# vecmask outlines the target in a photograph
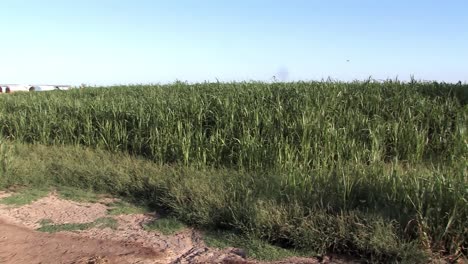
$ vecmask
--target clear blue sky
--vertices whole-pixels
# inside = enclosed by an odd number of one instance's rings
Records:
[[[0,0],[0,83],[23,83],[108,84],[173,82],[177,79],[190,82],[208,80],[271,80],[274,75],[287,80],[310,80],[330,77],[342,80],[364,79],[371,75],[378,79],[393,78],[408,79],[412,73],[418,79],[448,81],[468,81],[468,1],[464,0],[285,0],[239,0],[235,1],[205,0],[154,1],[148,0],[28,0]]]

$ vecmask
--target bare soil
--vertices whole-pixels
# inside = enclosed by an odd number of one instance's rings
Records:
[[[84,263],[157,263],[162,258],[162,254],[152,249],[129,243],[121,243],[113,241],[107,241],[76,236],[70,236],[66,234],[50,234],[34,231],[26,227],[23,227],[0,220],[0,263]]]
[[[200,232],[189,228],[182,230],[174,235],[166,236],[153,231],[147,231],[143,228],[144,224],[157,218],[158,214],[138,214],[111,216],[107,215],[108,207],[104,202],[92,203],[80,203],[59,198],[55,193],[51,194],[28,205],[17,207],[0,205],[0,263],[141,263],[260,263],[262,262],[246,259],[244,250],[235,248],[219,249],[209,248],[204,243]],[[118,221],[118,229],[104,228],[92,228],[87,230],[60,232],[50,234],[36,231],[41,225],[41,220],[51,220],[54,224],[77,223],[88,223],[103,217],[112,217]],[[292,258],[274,263],[331,263],[329,259],[320,260],[313,258]],[[10,193],[0,192],[0,198],[8,197]]]
[[[15,219],[23,225],[30,228],[35,229],[40,227],[40,221],[46,219],[50,220],[54,223],[58,224],[73,223],[88,223],[107,215],[107,206],[101,203],[80,203],[72,201],[60,199],[54,192],[48,196],[21,207],[4,207],[0,206],[0,215]]]

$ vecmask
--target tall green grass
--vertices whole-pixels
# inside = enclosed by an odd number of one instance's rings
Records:
[[[383,256],[397,256],[402,249],[413,242],[419,247],[454,254],[466,251],[468,236],[466,221],[468,217],[468,105],[468,85],[456,84],[387,81],[383,83],[369,81],[351,83],[329,82],[265,83],[209,83],[188,85],[180,82],[169,85],[118,87],[61,92],[14,94],[0,98],[0,121],[2,136],[13,141],[49,145],[81,145],[140,156],[151,160],[158,166],[169,165],[190,171],[191,175],[175,173],[164,181],[164,195],[155,198],[169,208],[178,217],[192,224],[236,229],[284,246]]]

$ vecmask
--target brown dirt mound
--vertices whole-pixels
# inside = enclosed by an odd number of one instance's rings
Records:
[[[74,223],[83,223],[92,222],[101,217],[107,216],[107,206],[100,203],[82,203],[61,199],[55,194],[51,194],[46,197],[42,198],[27,205],[19,207],[0,206],[0,215],[5,215],[14,218],[21,222],[21,224],[34,229],[40,227],[39,221],[46,219],[48,219],[57,224]]]
[[[183,230],[172,236],[165,236],[158,233],[144,230],[142,225],[157,218],[156,214],[142,214],[111,216],[118,221],[118,230],[107,228],[93,228],[86,230],[53,234],[47,234],[33,231],[41,226],[40,221],[45,219],[50,220],[55,224],[76,223],[88,223],[105,216],[110,217],[107,213],[109,208],[104,203],[81,203],[62,199],[53,193],[30,204],[19,207],[13,207],[0,204],[0,263],[223,263],[230,260],[236,260],[240,263],[245,262],[241,256],[228,250],[221,250],[206,248],[198,232],[190,229]],[[8,197],[11,193],[0,192],[1,198]]]
[[[81,203],[62,199],[53,193],[30,204],[19,207],[12,207],[0,204],[0,263],[75,263],[79,264],[90,263],[141,263],[235,263],[267,263],[247,259],[243,250],[235,248],[217,249],[207,247],[198,231],[188,228],[169,236],[143,229],[143,225],[158,218],[157,213],[110,216],[107,214],[109,208],[103,203]],[[88,223],[102,217],[111,217],[117,220],[118,226],[116,230],[109,228],[92,228],[87,230],[49,234],[39,232],[32,230],[40,227],[39,221],[46,219],[51,220],[54,224],[77,223]],[[311,258],[291,258],[286,260],[270,263],[319,263],[319,259]],[[0,192],[0,199],[8,196],[12,193]],[[320,263],[342,263],[325,259]]]
[[[162,263],[158,260],[162,258],[162,254],[152,249],[129,243],[120,243],[113,241],[107,241],[74,236],[70,236],[63,234],[49,234],[37,232],[24,227],[17,226],[0,220],[0,263],[13,263],[17,264],[26,263],[127,263]]]

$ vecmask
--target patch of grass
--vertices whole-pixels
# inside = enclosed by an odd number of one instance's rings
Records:
[[[17,193],[5,198],[1,199],[0,203],[8,205],[17,206],[21,206],[32,203],[33,202],[37,200],[46,196],[49,192],[49,190],[43,189],[23,189]]]
[[[92,227],[92,223],[69,223],[65,224],[48,224],[41,227],[36,230],[43,232],[52,233],[66,231],[77,231],[84,230],[88,229]]]
[[[57,187],[57,190],[61,198],[78,202],[83,202],[94,203],[98,201],[99,200],[99,196],[94,192],[89,191],[71,187],[59,186],[61,187]]]
[[[174,218],[169,217],[167,218],[156,219],[147,224],[143,226],[145,230],[150,231],[157,231],[164,235],[172,235],[180,231],[185,228],[186,228],[186,225]]]
[[[107,228],[116,229],[118,225],[117,220],[109,217],[103,217],[89,223],[75,223],[59,224],[55,224],[49,219],[45,219],[40,222],[42,226],[36,230],[43,232],[52,233],[64,231],[75,231],[86,230],[92,228]]]
[[[287,249],[272,245],[262,240],[244,235],[239,235],[231,232],[223,231],[206,231],[204,234],[204,240],[207,245],[211,247],[223,249],[224,248],[231,247],[240,248],[246,251],[247,256],[258,260],[269,261],[274,261],[296,256],[311,256],[315,254],[289,249]]]
[[[5,142],[1,137],[0,139],[0,178],[2,178],[7,174],[9,170],[9,166],[12,158],[12,154],[14,149],[14,146]],[[0,181],[0,187],[2,187],[2,181]]]
[[[122,201],[118,201],[107,205],[110,207],[108,211],[109,215],[115,215],[136,214],[143,214],[148,212],[151,210],[146,206],[140,206],[132,204],[128,202]]]

